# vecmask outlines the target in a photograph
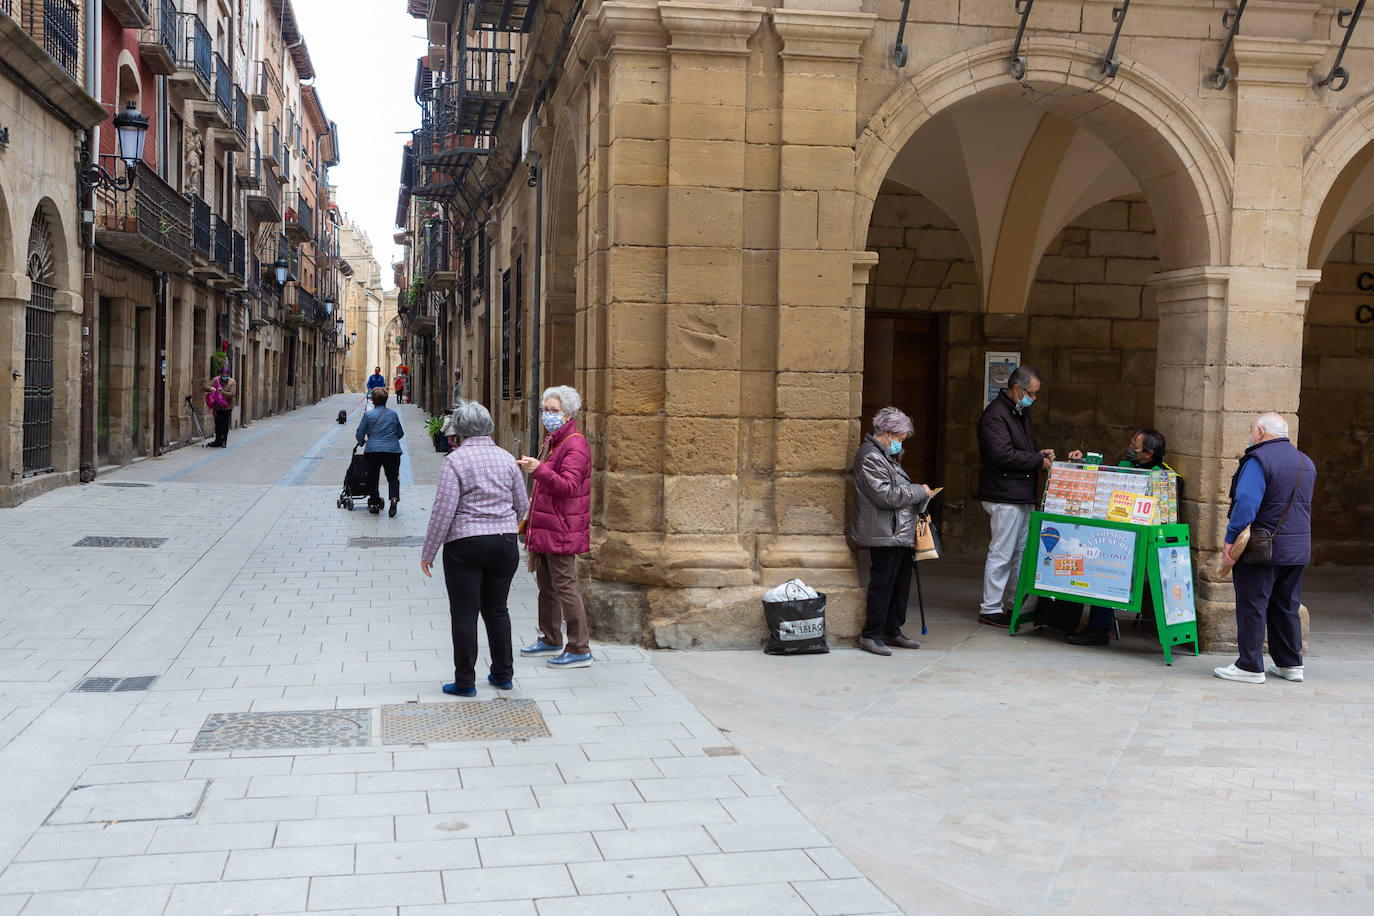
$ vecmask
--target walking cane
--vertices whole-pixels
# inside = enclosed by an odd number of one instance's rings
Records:
[[[921,619],[921,631],[923,635],[928,635],[928,630],[926,624],[923,596],[919,571],[919,561],[913,561],[913,565]]]

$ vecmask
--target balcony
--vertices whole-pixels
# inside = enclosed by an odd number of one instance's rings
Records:
[[[104,0],[103,8],[112,13],[123,27],[127,29],[141,29],[147,27],[151,21],[151,12],[148,0]]]
[[[172,13],[176,26],[175,64],[177,68],[168,81],[185,96],[213,103],[214,56],[210,35],[203,22],[196,13]]]
[[[248,130],[248,112],[249,108],[247,97],[240,87],[234,85],[234,129],[239,138],[243,142],[246,152],[246,146]]]
[[[247,202],[250,217],[262,223],[279,223],[282,218],[282,190],[280,182],[270,170],[257,168],[259,182],[248,195]]]
[[[207,128],[207,140],[242,152],[243,140],[234,129],[234,97],[235,87],[232,80],[232,72],[219,53],[215,52],[213,56],[213,76],[212,91],[209,97],[204,99],[192,99],[190,107],[196,119],[205,123]]]
[[[177,72],[177,41],[178,14],[173,0],[158,0],[155,8],[155,21],[141,32],[139,44],[141,59],[154,75],[169,76]]]
[[[252,190],[261,187],[261,155],[259,147],[255,139],[251,156],[246,154],[241,157],[236,157],[235,164],[236,179],[240,188]]]
[[[133,191],[103,192],[97,195],[96,240],[100,247],[111,250],[151,269],[182,273],[191,262],[191,204],[178,194],[149,167],[140,161]],[[104,156],[101,163],[112,173],[125,168],[117,157]]]
[[[264,136],[265,146],[262,150],[262,161],[267,170],[280,182],[283,178],[281,162],[283,156],[280,131],[277,125],[272,125],[270,139]]]
[[[209,204],[193,193],[190,197],[191,210],[192,242],[193,251],[208,261],[212,258],[214,240],[211,213]]]
[[[243,234],[236,230],[231,233],[231,277],[232,283],[229,289],[244,290],[249,288],[246,265],[247,253],[246,239]]]
[[[422,110],[422,126],[417,136],[417,154],[420,165],[446,167],[463,164],[474,156],[490,152],[494,135],[513,91],[513,52],[509,49],[467,47],[458,69],[465,74],[463,78],[438,84],[421,92],[419,100]]]
[[[30,0],[20,6],[23,20],[21,24],[34,40],[41,43],[45,52],[75,80],[80,81],[81,64],[80,39],[81,7],[77,0]],[[12,3],[11,8],[5,11],[14,19],[14,11]]]
[[[230,226],[216,214],[213,219],[214,225],[214,245],[213,258],[215,263],[226,276],[232,273],[233,240]]]
[[[473,27],[482,30],[513,32],[529,32],[538,6],[537,0],[474,0]]]
[[[313,238],[313,210],[304,197],[297,194],[297,208],[287,208],[285,215],[285,231],[287,238],[297,245],[308,242]]]
[[[250,83],[250,100],[254,110],[262,112],[269,111],[273,104],[280,108],[283,93],[280,80],[274,68],[266,61],[257,61]]]
[[[457,282],[457,271],[451,255],[449,226],[446,221],[439,220],[421,228],[417,263],[417,273],[425,278],[426,288],[440,292],[453,289]]]

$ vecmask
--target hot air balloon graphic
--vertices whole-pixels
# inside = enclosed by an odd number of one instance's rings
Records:
[[[1060,535],[1057,529],[1052,527],[1043,527],[1041,533],[1040,537],[1046,553],[1052,553],[1060,540]]]

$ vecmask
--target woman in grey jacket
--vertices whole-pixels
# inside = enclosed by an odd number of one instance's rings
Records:
[[[388,397],[387,389],[383,386],[372,389],[371,394],[374,409],[364,414],[356,433],[356,441],[361,446],[366,442],[364,453],[367,463],[367,487],[369,511],[378,515],[383,505],[379,492],[380,473],[384,469],[387,477],[390,502],[389,517],[395,517],[399,498],[399,474],[402,449],[400,439],[404,437],[404,430],[398,414],[385,408]]]
[[[851,539],[855,544],[869,549],[871,561],[867,600],[867,619],[859,641],[860,648],[876,655],[891,656],[891,645],[916,650],[920,645],[900,632],[905,620],[914,560],[914,542],[917,514],[924,512],[933,493],[927,486],[913,483],[901,466],[902,443],[914,432],[911,419],[896,407],[885,407],[874,416],[872,434],[866,435],[855,456],[853,471],[856,499]]]

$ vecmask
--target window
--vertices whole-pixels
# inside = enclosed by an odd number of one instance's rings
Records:
[[[524,312],[522,270],[522,258],[517,256],[514,268],[514,307],[513,376],[513,397],[518,398],[523,397],[523,352]]]
[[[502,274],[501,291],[501,396],[505,400],[511,398],[511,347],[512,331],[511,308],[511,273],[508,269]]]

